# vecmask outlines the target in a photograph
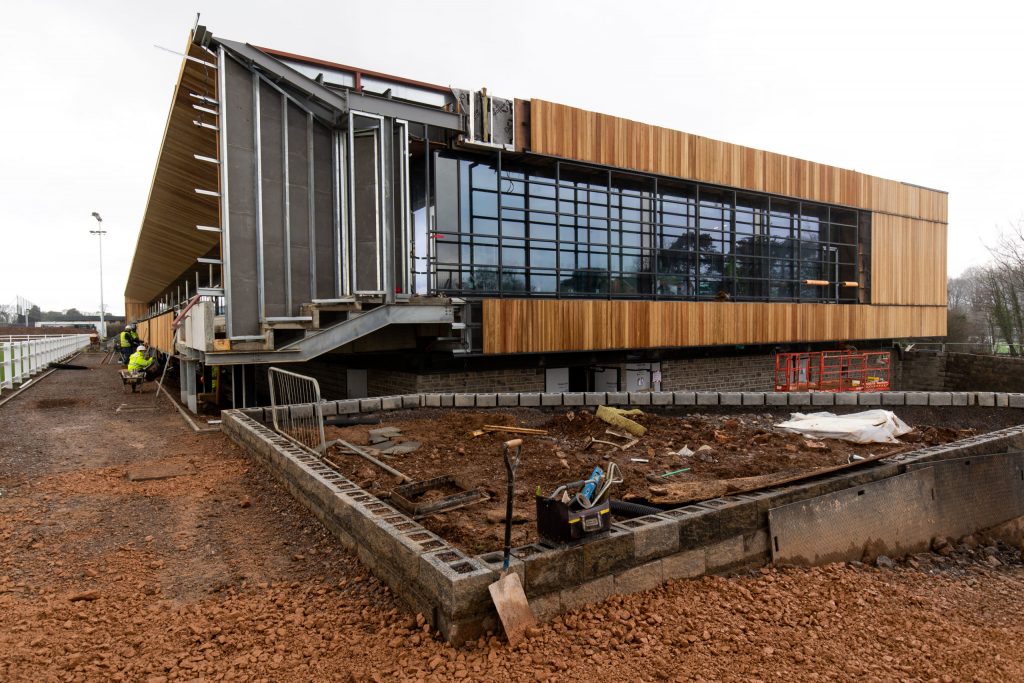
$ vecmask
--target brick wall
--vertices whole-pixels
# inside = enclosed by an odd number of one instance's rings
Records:
[[[344,399],[348,397],[347,376],[345,367],[325,360],[312,360],[298,365],[290,366],[286,365],[282,368],[315,378],[319,382],[322,398],[328,400]]]
[[[900,389],[926,391],[973,391],[1020,392],[1024,387],[1024,359],[1004,356],[995,356],[955,353],[912,353],[905,354],[900,366]]]
[[[419,393],[417,386],[417,375],[413,373],[370,369],[367,374],[367,396],[390,396]]]
[[[756,355],[700,358],[661,361],[662,379],[661,390],[666,391],[690,390],[701,391],[772,391],[774,387],[774,371],[775,357],[773,353]]]
[[[461,392],[488,393],[493,392],[543,392],[545,388],[545,375],[543,369],[513,369],[455,372],[419,375],[416,391],[420,393]]]

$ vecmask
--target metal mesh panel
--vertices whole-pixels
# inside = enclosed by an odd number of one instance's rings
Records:
[[[268,372],[271,399],[273,428],[280,434],[319,454],[324,453],[325,445],[321,397],[318,382],[313,378],[277,368],[270,368]]]

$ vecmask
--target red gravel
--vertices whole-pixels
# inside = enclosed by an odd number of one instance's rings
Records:
[[[514,650],[495,637],[459,649],[446,646],[410,614],[275,483],[222,435],[194,435],[165,401],[156,412],[113,413],[122,401],[144,406],[153,396],[122,396],[115,366],[96,366],[98,356],[84,356],[90,372],[56,372],[0,410],[0,681],[98,680],[434,681],[727,680],[1024,680],[1024,628],[1018,616],[1024,580],[1019,551],[1003,548],[1001,567],[965,557],[929,555],[887,571],[847,565],[678,582],[556,618]],[[129,466],[190,462],[196,473],[168,480],[131,484],[123,477]],[[45,409],[36,402],[80,398],[73,406]]]

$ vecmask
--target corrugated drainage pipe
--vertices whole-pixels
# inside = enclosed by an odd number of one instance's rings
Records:
[[[641,504],[612,499],[610,502],[610,508],[612,513],[619,517],[631,518],[654,514],[662,512],[661,509]]]

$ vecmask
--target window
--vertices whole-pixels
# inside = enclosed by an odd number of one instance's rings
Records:
[[[866,249],[870,215],[851,209],[562,162],[530,167],[514,165],[506,159],[438,153],[435,159],[437,225],[434,240],[434,291],[470,295],[646,298],[703,300],[855,302],[864,297],[850,284],[866,280]]]

